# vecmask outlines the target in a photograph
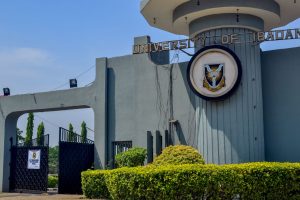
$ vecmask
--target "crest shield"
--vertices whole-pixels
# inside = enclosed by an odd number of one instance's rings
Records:
[[[224,87],[225,87],[225,81],[224,68],[224,64],[207,64],[204,66],[205,74],[204,72],[205,78],[204,76],[203,84],[204,88],[205,88],[212,92],[215,92],[219,90]]]

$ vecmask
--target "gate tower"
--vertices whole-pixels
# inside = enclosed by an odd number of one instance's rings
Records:
[[[239,58],[241,62],[243,72],[241,81],[237,89],[233,95],[222,101],[215,102],[197,98],[195,115],[196,121],[196,134],[198,134],[198,149],[204,156],[207,162],[212,163],[235,163],[255,161],[262,161],[265,159],[263,111],[261,68],[261,54],[259,43],[245,43],[223,45],[232,50]],[[215,38],[225,34],[239,34],[243,37],[245,41],[253,39],[253,33],[260,31],[267,31],[287,24],[300,16],[300,3],[295,0],[162,0],[143,0],[141,3],[141,12],[150,25],[172,33],[189,36],[191,38],[197,36],[207,36],[206,46],[212,45],[216,43]],[[195,51],[201,49],[203,45],[199,42],[195,42]]]

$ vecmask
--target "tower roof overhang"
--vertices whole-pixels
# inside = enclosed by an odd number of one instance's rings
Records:
[[[189,24],[194,20],[211,15],[230,13],[236,13],[252,15],[261,18],[264,22],[264,31],[267,31],[277,27],[283,26],[300,17],[300,3],[293,0],[240,0],[191,0],[141,0],[141,12],[142,14],[151,26],[176,34],[189,35]]]

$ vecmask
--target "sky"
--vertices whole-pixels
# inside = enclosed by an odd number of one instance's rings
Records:
[[[76,77],[80,88],[92,82],[95,77],[95,59],[101,57],[113,57],[131,54],[134,36],[150,35],[153,42],[181,39],[186,37],[172,34],[149,26],[141,14],[139,7],[140,0],[118,0],[114,1],[94,0],[53,0],[49,1],[31,0],[2,0],[0,4],[0,88],[9,87],[11,91],[11,95],[41,92],[64,89],[68,89],[68,79]],[[50,134],[50,142],[52,146],[58,143],[58,127],[67,127],[71,122],[79,134],[80,130],[80,123],[85,120],[89,128],[88,137],[93,138],[94,117],[92,109],[41,113],[35,113],[35,129],[42,120],[45,124],[46,134]],[[264,43],[260,46],[264,51],[269,50],[296,47],[300,47],[300,40],[269,42]],[[27,115],[22,115],[18,121],[18,127],[25,132]],[[300,20],[296,20],[284,28],[300,28]],[[186,56],[181,55],[184,59]]]

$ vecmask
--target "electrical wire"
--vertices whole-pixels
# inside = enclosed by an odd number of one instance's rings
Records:
[[[87,129],[94,133],[94,130],[90,129],[92,128],[86,127]]]
[[[53,126],[57,128],[60,128],[61,126],[44,118],[45,117],[42,117],[36,114],[34,114],[35,116],[39,118],[43,121],[44,121]],[[86,127],[88,130],[94,133],[94,130],[88,127]]]
[[[44,118],[36,114],[33,115],[35,116],[41,119],[41,120],[46,122],[54,127],[58,128],[62,126],[59,126],[59,125]]]
[[[77,79],[82,76],[84,75],[94,68],[95,68],[95,65],[92,66],[86,70],[80,73],[80,74],[74,77]],[[69,81],[66,82],[54,88],[53,90],[57,90],[69,84]]]
[[[87,87],[93,84],[95,82],[93,81],[89,83],[84,86],[85,87]]]

